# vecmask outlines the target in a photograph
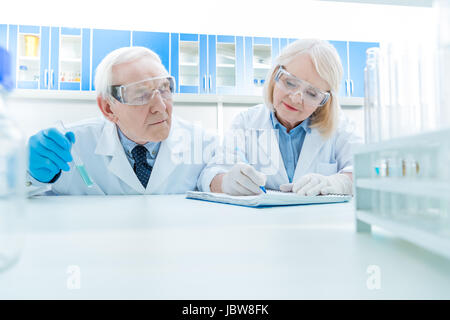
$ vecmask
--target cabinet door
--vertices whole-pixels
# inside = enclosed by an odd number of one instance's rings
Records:
[[[7,25],[5,24],[0,24],[0,47],[4,47],[2,48],[7,49]]]
[[[123,47],[129,47],[131,44],[131,31],[113,30],[94,29],[92,33],[92,75],[91,89],[95,91],[95,71],[97,67],[104,57],[109,53],[116,49]]]
[[[278,38],[272,38],[272,64],[276,63],[275,62],[275,59],[279,56],[280,52],[280,39]]]
[[[164,66],[169,73],[170,71],[170,63],[169,65],[170,57],[170,33],[154,32],[149,32],[133,31],[132,36],[132,46],[141,46],[150,49],[156,53],[160,58]]]
[[[246,81],[248,90],[246,94],[255,95],[261,95],[266,76],[272,65],[272,43],[271,38],[257,37],[252,38],[247,36],[245,39],[245,59]]]
[[[200,57],[199,57],[200,82],[201,80],[200,89],[200,93],[203,94],[208,93],[211,81],[208,76],[208,56],[207,52],[208,48],[208,42],[207,35],[199,35],[199,47],[200,53],[199,51]]]
[[[83,91],[89,91],[91,82],[91,29],[83,28],[82,31],[82,63],[81,86]]]
[[[215,94],[216,92],[216,84],[217,84],[216,80],[217,72],[216,68],[217,62],[216,64],[217,44],[217,37],[214,35],[208,35],[207,39],[208,43],[208,52],[207,57],[208,61],[207,66],[208,66],[207,71],[207,88],[206,92],[210,94]],[[218,49],[221,49],[220,45]]]
[[[178,33],[171,33],[170,36],[170,73],[175,79],[175,86],[176,84],[175,92],[180,92],[179,63],[179,48],[180,34]]]
[[[280,38],[279,42],[280,44],[280,53],[288,44],[288,39],[286,38]]]
[[[171,47],[171,73],[178,81],[179,91],[181,93],[193,93],[206,92],[206,81],[205,81],[207,69],[206,62],[207,41],[205,34],[202,38],[202,45],[200,45],[200,38],[198,34],[172,34]],[[201,54],[203,59],[203,65],[201,68]],[[178,72],[178,79],[176,76]]]
[[[49,51],[50,31],[50,27],[28,26],[23,26],[9,25],[9,41],[8,48],[13,58],[12,68],[17,75],[17,88],[26,89],[48,89],[49,61]]]
[[[61,90],[73,90],[77,91],[82,90],[89,90],[90,68],[90,29],[66,28],[61,28],[59,34],[52,31],[52,45],[51,56],[52,74],[50,79],[53,79],[53,73],[56,77],[57,86]]]
[[[342,97],[348,96],[350,95],[348,82],[349,78],[348,67],[348,42],[346,41],[329,41],[331,45],[333,45],[336,49],[341,61],[343,69],[343,78],[341,79],[341,83],[339,91],[339,96]]]
[[[366,49],[373,47],[379,47],[379,43],[371,42],[349,42],[349,73],[350,95],[354,97],[364,97],[364,72],[366,61]]]
[[[58,90],[59,88],[58,78],[59,68],[60,38],[60,27],[50,27],[50,45],[49,43],[50,50],[50,61],[48,74],[48,89],[53,90]]]
[[[243,37],[227,36],[217,36],[217,39],[215,47],[209,42],[209,54],[210,58],[209,63],[209,73],[212,79],[212,85],[216,87],[216,91],[212,90],[209,92],[213,93],[234,95],[243,92],[242,88],[244,84],[244,54]]]

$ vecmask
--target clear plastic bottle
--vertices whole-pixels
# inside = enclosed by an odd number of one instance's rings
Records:
[[[450,85],[450,9],[450,1],[446,0],[434,0],[433,5],[437,15],[437,45],[438,67],[438,96],[437,100],[439,108],[439,128],[450,128],[450,105],[448,97],[448,92]]]
[[[8,115],[6,105],[6,100],[7,92],[12,89],[12,83],[10,75],[10,57],[6,50],[0,47],[0,272],[7,269],[17,261],[21,250],[24,237],[24,224],[26,206],[25,187],[25,166],[26,158],[24,137],[16,124]]]
[[[366,66],[364,71],[365,81],[365,99],[364,106],[365,128],[365,139],[366,143],[372,143],[380,141],[380,110],[381,106],[380,101],[379,67],[379,48],[369,48],[366,52]]]

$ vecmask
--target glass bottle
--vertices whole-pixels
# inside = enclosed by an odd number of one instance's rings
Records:
[[[450,127],[450,105],[448,97],[448,92],[450,85],[450,6],[450,1],[446,0],[434,0],[433,5],[437,15],[437,46],[438,68],[438,95],[437,100],[439,108],[439,128],[446,128]]]
[[[365,91],[364,113],[365,121],[365,139],[366,143],[372,143],[380,141],[380,119],[379,121],[380,113],[380,100],[379,69],[379,48],[369,48],[366,52],[366,66],[364,71]]]
[[[7,51],[0,47],[0,272],[7,269],[17,261],[20,253],[24,237],[25,199],[25,164],[26,158],[24,138],[16,123],[8,116],[6,105],[6,99],[8,91],[12,89],[12,83],[10,65],[10,57]]]

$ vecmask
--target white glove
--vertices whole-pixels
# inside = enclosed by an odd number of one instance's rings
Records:
[[[244,163],[237,163],[232,167],[230,171],[226,173],[223,177],[222,184],[222,192],[232,195],[249,195],[260,194],[262,191],[259,186],[264,186],[266,182],[266,176],[262,173],[254,169],[251,165]]]
[[[320,175],[320,174],[311,173],[303,176],[297,182],[286,184],[280,185],[280,190],[284,192],[293,192],[303,196],[315,196],[320,194],[324,195],[331,194],[345,194],[352,195],[352,182],[351,178],[344,174],[336,174],[329,176]]]

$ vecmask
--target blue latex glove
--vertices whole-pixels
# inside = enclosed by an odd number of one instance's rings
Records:
[[[38,133],[30,137],[28,146],[29,150],[29,173],[37,180],[44,183],[51,182],[56,176],[60,174],[61,170],[66,171],[70,170],[68,163],[73,160],[70,151],[73,143],[75,143],[75,137],[74,133],[69,131],[64,135],[55,128],[50,128],[48,129],[39,131]]]

